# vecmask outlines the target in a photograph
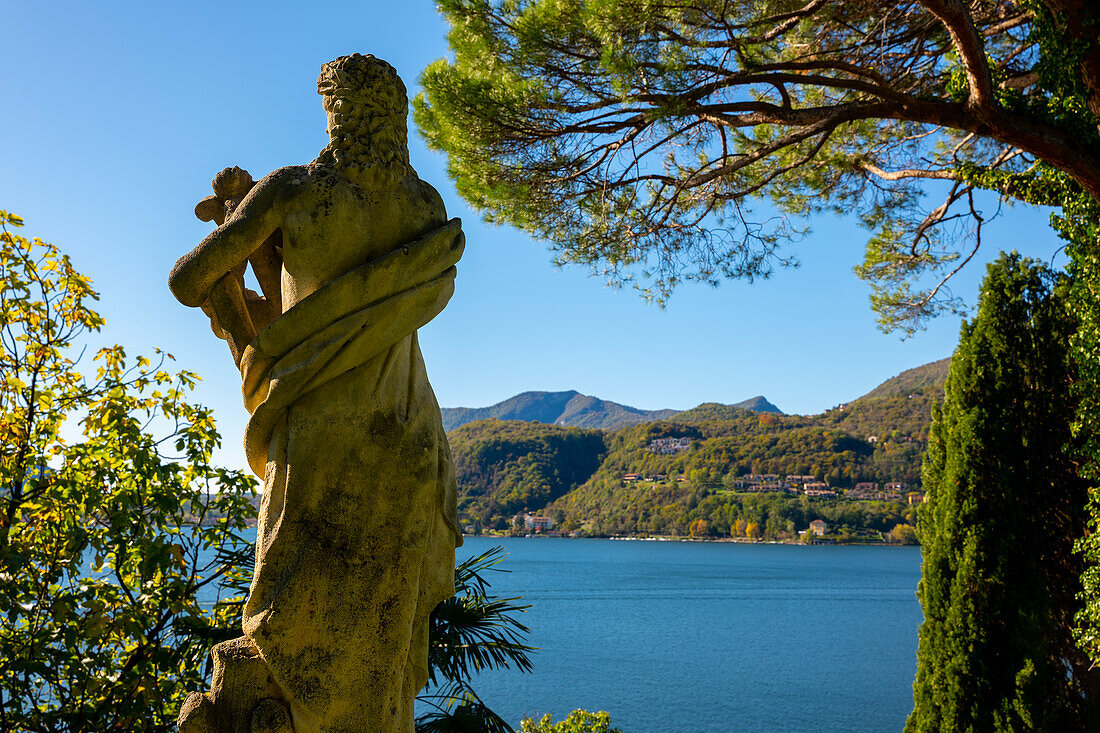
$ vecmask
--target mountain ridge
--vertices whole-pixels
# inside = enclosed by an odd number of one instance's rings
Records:
[[[584,394],[576,390],[559,391],[526,391],[486,407],[467,407],[441,408],[444,429],[449,432],[469,423],[486,419],[515,420],[589,429],[616,430],[647,422],[667,419],[686,413],[693,417],[701,411],[711,413],[744,410],[760,413],[786,414],[761,394],[734,404],[704,403],[687,410],[664,409],[646,410]],[[952,359],[949,357],[906,370],[880,384],[870,391],[846,404],[865,404],[870,401],[931,391],[933,398],[942,398],[942,386]]]
[[[467,407],[441,408],[444,429],[449,432],[474,421],[492,418],[536,422],[567,427],[613,430],[647,422],[669,418],[683,411],[670,409],[645,410],[583,394],[575,390],[557,392],[539,391],[527,391],[487,407],[471,408]],[[756,412],[783,413],[761,394],[730,406]]]

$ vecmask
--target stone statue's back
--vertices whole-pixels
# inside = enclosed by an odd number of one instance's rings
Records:
[[[279,211],[284,212],[280,224],[283,252],[282,312],[288,310],[300,300],[341,275],[430,231],[446,222],[445,206],[435,189],[412,173],[391,188],[374,190],[352,181],[327,166],[294,166],[275,171],[257,185],[257,189],[274,187]],[[241,207],[246,207],[251,203],[247,198]]]
[[[182,733],[412,733],[414,697],[427,680],[428,620],[435,606],[453,593],[454,549],[462,541],[456,526],[456,486],[446,436],[417,341],[416,329],[433,319],[449,301],[464,240],[458,220],[447,221],[441,197],[408,166],[405,89],[393,68],[374,58],[354,55],[324,65],[318,85],[329,120],[330,144],[312,164],[279,169],[253,186],[212,234],[178,262],[169,281],[176,298],[211,314],[215,333],[227,337],[241,372],[245,404],[251,414],[244,439],[249,464],[264,480],[255,572],[243,619],[244,637],[217,647],[214,683],[210,693],[190,697],[179,719]],[[262,250],[267,274],[264,303],[242,286],[243,261],[248,257],[255,271]],[[277,313],[241,348],[252,314]],[[214,212],[226,200],[215,187],[215,199],[202,205]],[[225,180],[251,181],[246,172],[229,169]]]

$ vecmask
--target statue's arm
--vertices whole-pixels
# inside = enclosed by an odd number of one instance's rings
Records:
[[[178,260],[169,277],[169,287],[177,299],[186,306],[199,307],[205,301],[214,285],[223,276],[239,265],[280,226],[283,216],[281,194],[293,172],[288,168],[273,173],[257,183],[224,223],[218,227],[196,247]]]

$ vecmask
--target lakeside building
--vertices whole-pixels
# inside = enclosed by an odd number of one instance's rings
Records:
[[[524,530],[538,533],[547,532],[554,527],[554,521],[550,516],[536,515],[526,512],[514,515],[512,523],[514,528],[519,529],[521,525]]]
[[[863,501],[907,501],[910,505],[922,503],[926,498],[918,491],[907,491],[907,483],[898,481],[888,482],[881,486],[878,482],[868,481],[857,482],[852,488],[846,489],[835,488],[811,475],[789,474],[781,478],[776,474],[748,474],[729,480],[730,476],[724,479],[725,485],[736,493],[777,493],[800,494],[817,498],[840,497],[846,500]],[[671,480],[667,474],[649,474],[632,472],[621,474],[621,481],[625,483],[661,483]],[[683,474],[672,477],[676,482],[684,483],[689,480]],[[689,438],[661,440],[692,441]],[[515,526],[520,527],[519,518],[523,515],[517,515]]]
[[[827,525],[823,520],[815,519],[809,523],[809,530],[816,536],[823,536],[827,531]]]
[[[868,501],[902,501],[906,498],[901,492],[889,490],[881,490],[877,488],[878,484],[870,484],[876,488],[867,488],[863,483],[857,484],[855,488],[845,491],[844,496],[846,499]]]

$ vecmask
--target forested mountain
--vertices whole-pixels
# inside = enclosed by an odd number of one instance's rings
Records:
[[[769,401],[762,395],[757,396],[731,406],[757,412],[766,412],[782,414],[780,409]]]
[[[897,397],[906,396],[913,393],[931,390],[938,396],[942,396],[944,384],[950,364],[952,358],[948,357],[940,360],[907,370],[883,383],[856,401],[863,401],[886,397]]]
[[[526,508],[541,508],[587,480],[598,467],[606,449],[604,431],[564,427],[533,422],[487,419],[465,425],[448,434],[459,487],[459,511],[464,518],[476,517],[487,522],[494,516],[508,517]]]
[[[473,421],[491,418],[530,421],[565,426],[611,430],[654,420],[664,419],[677,414],[678,410],[644,410],[601,399],[571,390],[560,392],[531,391],[519,394],[492,406],[480,408],[441,408],[445,430],[450,431]],[[780,413],[779,409],[762,396],[757,396],[732,406],[754,411]]]
[[[808,475],[835,488],[849,489],[859,482],[902,482],[916,489],[920,482],[920,460],[927,437],[932,400],[942,392],[942,361],[898,375],[864,397],[816,416],[799,416],[713,403],[606,432],[519,421],[483,420],[465,425],[449,434],[458,475],[462,521],[485,527],[506,527],[512,514],[523,510],[548,511],[566,528],[584,527],[596,533],[689,533],[783,537],[815,517],[859,531],[887,531],[912,519],[912,509],[896,503],[818,499],[804,496],[744,494],[740,479],[748,474]],[[662,451],[661,439],[685,439],[688,447]],[[578,393],[553,393],[564,408]],[[531,399],[526,392],[527,404],[554,407],[552,401]]]

